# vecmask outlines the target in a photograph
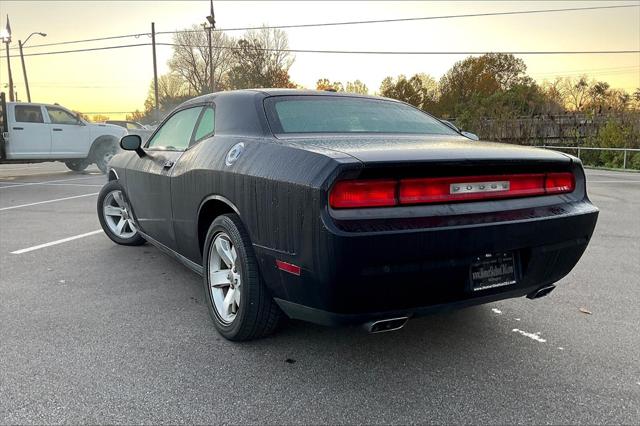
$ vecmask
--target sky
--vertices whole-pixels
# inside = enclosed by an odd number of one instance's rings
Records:
[[[314,28],[286,29],[292,49],[425,51],[630,50],[640,50],[640,7],[633,8],[520,15],[463,18]],[[31,36],[24,53],[31,53],[150,42],[149,35],[105,41],[46,47],[30,47],[38,44],[149,32],[154,21],[157,31],[174,31],[202,23],[209,11],[209,1],[21,1],[1,0],[0,5],[0,27],[5,28],[7,14],[11,24],[13,49],[32,32],[45,32],[47,37]],[[150,45],[112,50],[25,57],[33,102],[57,103],[88,114],[106,113],[113,118],[120,118],[126,112],[142,109],[153,77],[152,52]],[[640,1],[511,1],[303,2],[251,2],[214,0],[217,28],[382,19],[561,8],[621,5],[640,5]],[[293,81],[308,88],[315,88],[315,82],[320,78],[344,82],[359,79],[373,92],[377,91],[383,78],[400,74],[411,75],[424,72],[438,79],[456,62],[467,56],[454,54],[414,56],[352,55],[297,53],[290,74]],[[631,92],[640,86],[640,53],[618,55],[523,55],[528,74],[538,81],[559,76],[577,76],[584,74]],[[15,56],[11,61],[14,84],[20,100],[27,100],[20,58]],[[167,73],[171,46],[158,46],[157,51],[159,74]],[[0,90],[7,91],[8,77],[4,46],[0,66]],[[159,35],[157,42],[171,42],[171,35]]]

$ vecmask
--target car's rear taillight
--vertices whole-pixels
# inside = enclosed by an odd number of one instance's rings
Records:
[[[492,175],[424,178],[418,178],[391,180],[348,180],[336,182],[330,194],[330,206],[335,209],[442,203],[487,200],[535,196],[551,194],[569,193],[575,189],[575,179],[572,173],[552,173]]]
[[[356,208],[369,207],[392,206],[397,204],[397,198],[396,194],[398,181],[394,180],[347,180],[337,182],[331,191],[329,200],[332,208]]]
[[[549,194],[553,194],[573,192],[575,188],[575,178],[573,174],[568,172],[563,173],[550,173],[546,174],[545,185],[545,191]]]
[[[438,203],[520,197],[541,195],[545,193],[545,183],[544,174],[521,174],[516,175],[471,176],[459,177],[404,179],[400,181],[400,204],[415,204]]]

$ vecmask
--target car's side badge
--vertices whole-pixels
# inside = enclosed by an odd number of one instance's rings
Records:
[[[226,166],[231,166],[240,156],[244,150],[245,146],[244,143],[238,143],[231,148],[227,154],[225,161]]]

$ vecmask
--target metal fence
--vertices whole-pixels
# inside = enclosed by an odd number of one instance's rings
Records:
[[[640,153],[640,149],[632,148],[608,148],[592,147],[570,146],[541,145],[540,147],[548,149],[559,150],[573,150],[577,152],[577,157],[581,159],[581,151],[604,151],[623,152],[623,161],[622,168],[625,169],[627,168],[627,164],[628,152],[636,153]]]

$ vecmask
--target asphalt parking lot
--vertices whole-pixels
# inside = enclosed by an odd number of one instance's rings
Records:
[[[579,264],[550,296],[535,301],[516,299],[413,320],[399,332],[369,335],[357,328],[330,329],[294,321],[271,338],[236,345],[221,338],[212,326],[204,303],[200,278],[151,246],[117,247],[100,230],[94,202],[105,177],[92,168],[86,173],[70,173],[63,164],[45,163],[29,165],[0,165],[0,423],[399,423],[640,423],[640,174],[588,170],[589,197],[602,210],[593,240]]]

